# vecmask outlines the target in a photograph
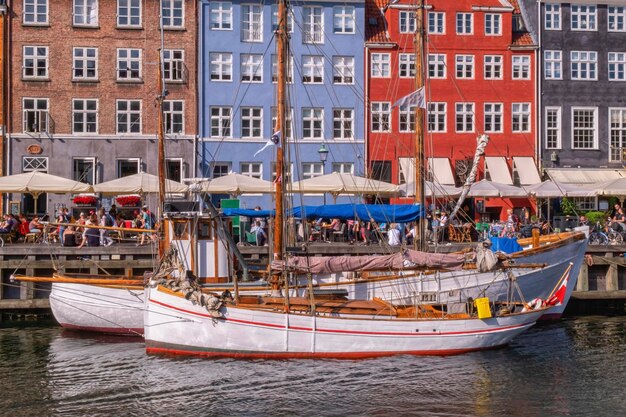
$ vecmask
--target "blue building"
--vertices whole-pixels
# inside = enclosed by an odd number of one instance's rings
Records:
[[[296,181],[334,172],[349,172],[358,175],[364,175],[364,85],[363,81],[364,37],[364,0],[344,0],[340,1],[300,1],[289,9],[290,46],[289,74],[287,93],[291,113],[282,139],[290,146],[285,148],[287,180]],[[253,1],[204,1],[199,9],[199,151],[198,172],[200,176],[211,178],[237,172],[270,181],[274,180],[274,148],[269,148],[255,156],[273,134],[276,108],[276,49],[274,35],[277,25],[277,6],[272,3]],[[241,205],[249,208],[259,205],[269,208],[271,195],[243,195]],[[306,195],[295,204],[320,204],[324,201],[321,195]],[[339,197],[337,202],[349,202],[351,197]],[[326,161],[322,162],[324,150],[328,151]]]

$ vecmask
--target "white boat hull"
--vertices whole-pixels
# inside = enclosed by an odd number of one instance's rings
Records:
[[[135,287],[123,288],[82,284],[60,283],[53,283],[50,295],[50,304],[54,316],[61,326],[71,329],[125,335],[143,335],[144,288],[139,289]]]
[[[145,339],[148,353],[176,354],[227,357],[270,358],[354,358],[384,356],[402,354],[446,355],[493,348],[507,344],[515,336],[533,325],[544,311],[537,311],[487,319],[405,319],[374,317],[320,316],[281,313],[273,311],[232,307],[223,307],[224,318],[215,318],[209,315],[205,309],[177,295],[156,288],[147,288],[145,319]]]

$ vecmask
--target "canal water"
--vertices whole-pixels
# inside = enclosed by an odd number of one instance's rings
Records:
[[[321,360],[262,361],[214,360],[147,356],[140,340],[81,336],[66,332],[53,325],[22,326],[10,324],[0,329],[0,416],[28,416],[341,416],[626,416],[626,317],[593,317],[572,318],[535,327],[504,348],[449,357],[417,357],[407,356],[355,361]]]

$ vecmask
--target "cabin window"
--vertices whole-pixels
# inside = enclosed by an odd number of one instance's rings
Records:
[[[188,222],[186,221],[174,221],[173,224],[173,230],[174,238],[178,240],[185,240],[189,239],[188,226]]]
[[[198,224],[198,240],[207,240],[212,239],[213,235],[212,230],[212,225],[210,221],[200,221]]]

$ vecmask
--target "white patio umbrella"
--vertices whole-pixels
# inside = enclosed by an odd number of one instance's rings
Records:
[[[570,184],[549,180],[533,185],[523,187],[530,195],[539,198],[564,197],[564,196],[575,197],[590,197],[596,195],[595,191]]]
[[[442,184],[436,183],[429,181],[425,181],[425,197],[458,197],[461,193],[462,189],[451,185]],[[415,183],[411,182],[399,186],[399,192],[405,196],[415,196]]]
[[[211,179],[201,180],[197,183],[201,186],[201,191],[207,193],[218,193],[234,195],[239,195],[245,193],[270,193],[274,192],[274,188],[273,183],[250,176],[237,173],[229,173],[231,174]]]
[[[53,175],[37,171],[0,177],[0,192],[5,193],[14,193],[31,194],[34,199],[34,205],[35,213],[37,213],[37,199],[40,194],[45,193],[55,193],[60,194],[89,192],[92,190],[92,186],[88,184]]]
[[[158,176],[142,172],[136,174],[97,184],[93,186],[94,192],[112,195],[121,194],[134,194],[159,193],[159,181]],[[166,193],[184,193],[188,190],[187,186],[178,182],[166,179],[165,188]]]
[[[389,183],[344,173],[332,173],[303,180],[293,183],[290,191],[296,192],[317,193],[330,193],[334,196],[341,194],[367,194],[390,195],[397,195],[399,191],[397,185]]]
[[[595,191],[599,195],[622,196],[626,196],[626,178],[619,178],[589,185],[587,189]]]
[[[504,198],[513,197],[527,197],[527,192],[521,188],[515,186],[489,181],[484,179],[471,185],[468,195],[471,197],[506,197]]]

